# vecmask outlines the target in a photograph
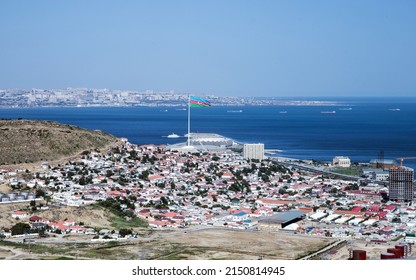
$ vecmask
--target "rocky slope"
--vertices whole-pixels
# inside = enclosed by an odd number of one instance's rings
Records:
[[[109,134],[99,131],[93,131],[70,125],[66,125],[55,122],[49,121],[19,120],[0,120],[0,165],[5,165],[29,163],[44,161],[51,161],[66,157],[74,156],[86,150],[101,149],[112,143],[116,142],[117,138]]]

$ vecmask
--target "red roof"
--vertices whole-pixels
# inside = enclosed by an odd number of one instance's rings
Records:
[[[387,214],[387,212],[383,211],[384,212],[379,212],[377,215],[377,216],[382,217],[386,216]]]
[[[42,220],[42,218],[38,216],[35,215],[31,217],[30,216],[29,221],[33,222],[37,222],[41,220]]]
[[[355,212],[360,212],[362,208],[363,209],[364,208],[360,206],[357,206],[355,207],[350,211]]]
[[[163,214],[162,215],[162,216],[167,217],[171,217],[171,218],[176,216],[178,214],[174,212],[168,212]]]
[[[373,205],[372,207],[371,205],[370,211],[374,211],[375,212],[379,211],[379,207],[375,205]]]
[[[332,213],[336,214],[347,215],[356,215],[357,213],[357,212],[345,210],[336,210]]]
[[[27,215],[27,213],[22,211],[16,211],[12,214],[17,215]]]

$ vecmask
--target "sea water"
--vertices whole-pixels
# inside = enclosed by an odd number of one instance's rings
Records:
[[[243,143],[264,143],[266,149],[276,149],[283,150],[277,155],[285,157],[331,161],[334,156],[349,156],[353,162],[368,162],[379,157],[380,151],[384,151],[385,159],[416,156],[416,98],[401,98],[395,99],[382,98],[330,99],[337,105],[325,106],[245,106],[191,108],[191,132],[217,133]],[[183,107],[92,107],[70,108],[0,108],[0,118],[51,120],[90,129],[98,129],[120,137],[128,138],[130,142],[137,144],[170,144],[187,141],[185,138],[167,138],[166,136],[173,133],[184,136],[187,132],[187,119],[188,115],[186,103]],[[404,160],[404,165],[415,168],[416,160]],[[332,114],[321,113],[333,111],[337,112]]]

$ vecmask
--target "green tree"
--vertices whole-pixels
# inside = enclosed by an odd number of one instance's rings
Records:
[[[11,229],[11,234],[14,235],[21,235],[27,233],[29,233],[31,228],[29,224],[25,223],[16,223]]]
[[[132,230],[130,229],[121,228],[119,231],[119,235],[122,237],[125,237],[126,235],[130,235],[132,234]]]
[[[45,191],[41,189],[37,189],[36,192],[36,196],[37,198],[45,196]]]

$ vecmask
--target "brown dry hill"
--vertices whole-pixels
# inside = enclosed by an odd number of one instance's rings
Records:
[[[74,156],[85,150],[98,149],[103,148],[109,144],[117,142],[117,138],[112,135],[97,130],[93,131],[70,125],[66,125],[51,121],[25,120],[0,120],[0,165],[4,165],[17,164],[56,160],[65,157]]]

